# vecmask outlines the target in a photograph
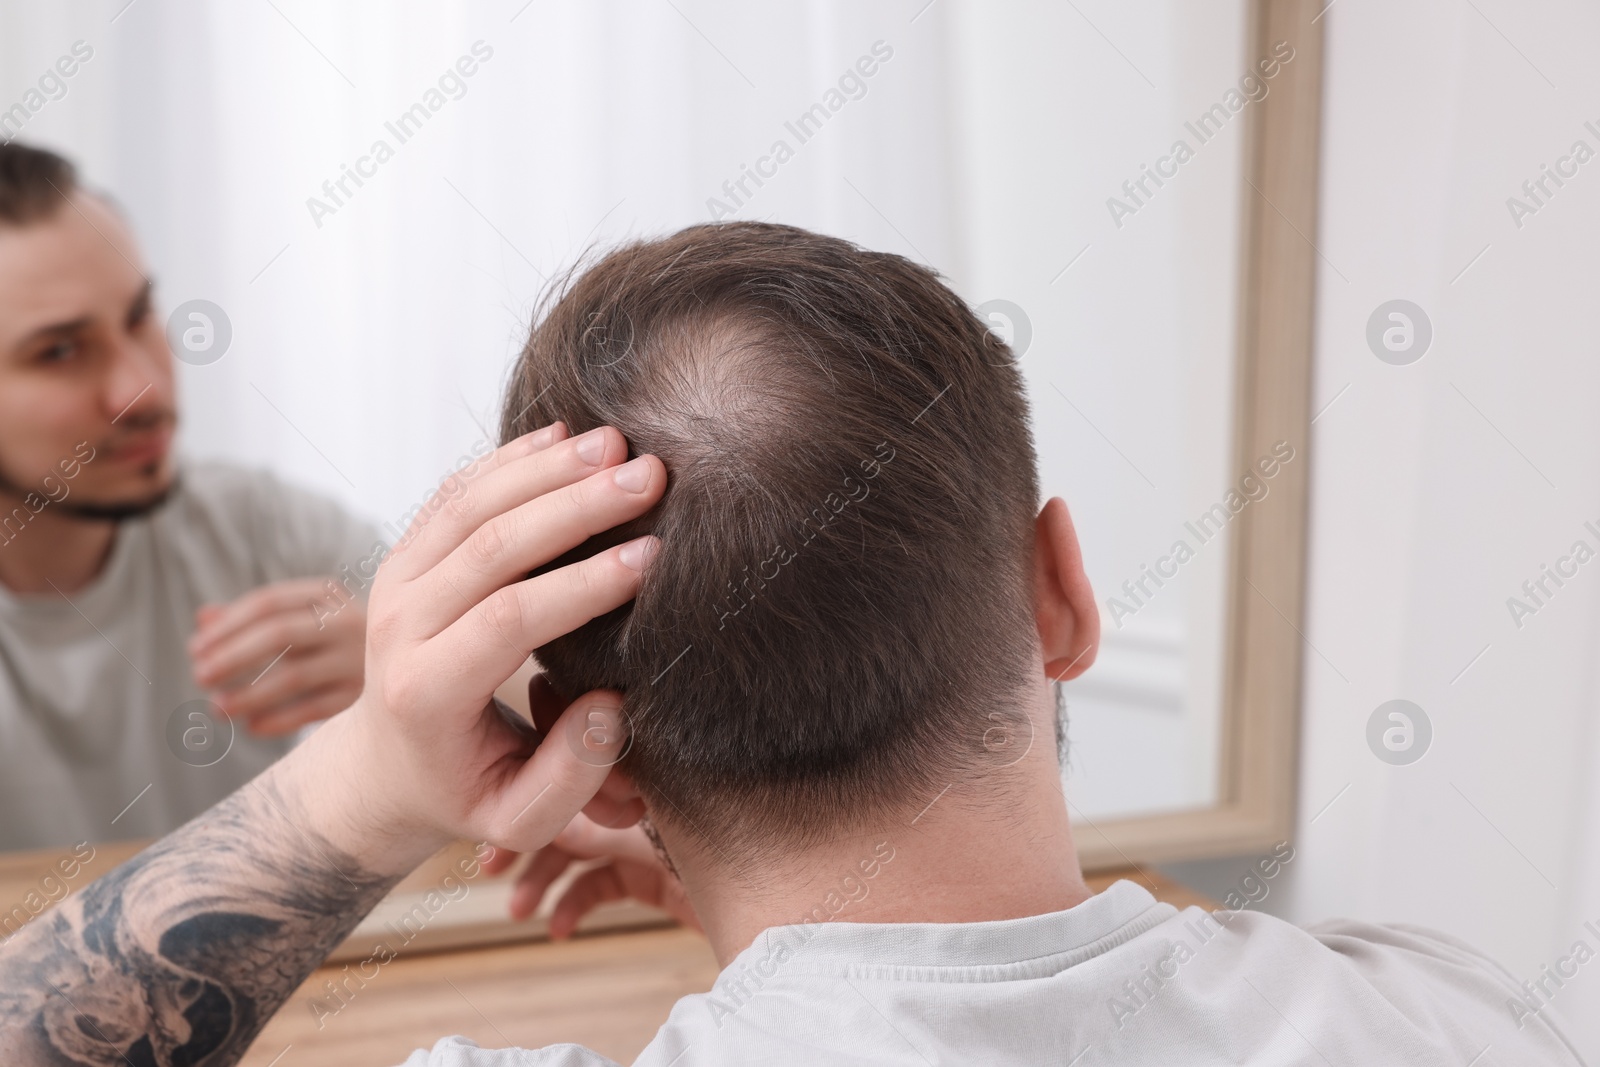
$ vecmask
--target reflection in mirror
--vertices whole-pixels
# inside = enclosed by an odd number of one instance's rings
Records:
[[[6,13],[4,99],[25,98],[37,70],[57,70],[67,92],[26,113],[15,140],[60,151],[80,168],[70,210],[0,209],[0,489],[8,516],[0,546],[0,849],[46,849],[158,836],[228,794],[358,692],[364,594],[379,559],[452,469],[493,446],[502,376],[525,335],[536,296],[588,249],[709,220],[759,217],[833,233],[937,267],[1012,347],[1029,381],[1044,494],[1069,501],[1103,613],[1099,663],[1066,687],[1072,746],[1067,797],[1089,819],[1206,808],[1219,800],[1231,545],[1238,513],[1270,495],[1272,474],[1236,470],[1235,361],[1247,128],[1293,55],[1248,53],[1246,3],[1186,5],[941,4],[922,11],[839,8],[822,21],[801,11],[718,12],[730,38],[720,53],[686,37],[671,5],[618,22],[602,9],[415,10],[400,40],[373,40],[366,19],[295,8],[296,34],[273,9],[148,2],[117,18],[119,3]],[[183,87],[162,75],[183,57]]]

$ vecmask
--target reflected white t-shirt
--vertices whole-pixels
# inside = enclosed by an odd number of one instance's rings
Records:
[[[1049,1064],[1064,1067],[1257,1065],[1455,1067],[1560,1066],[1583,1062],[1543,1012],[1513,1012],[1511,1002],[1525,995],[1510,975],[1479,952],[1448,936],[1413,927],[1334,920],[1303,929],[1261,913],[1175,910],[1132,882],[1120,881],[1074,909],[1018,919],[970,924],[867,924],[844,922],[771,928],[731,962],[708,993],[683,997],[635,1064],[644,1067],[816,1064],[835,1065]],[[414,1053],[403,1067],[615,1067],[613,1062],[581,1046],[486,1050],[459,1036]]]

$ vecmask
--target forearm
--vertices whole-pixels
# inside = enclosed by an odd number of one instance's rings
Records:
[[[395,865],[357,854],[350,813],[336,810],[343,794],[312,791],[329,747],[316,736],[253,782],[78,893],[0,947],[0,1061],[8,1065],[223,1065],[236,1063],[270,1017],[396,882],[412,856]]]

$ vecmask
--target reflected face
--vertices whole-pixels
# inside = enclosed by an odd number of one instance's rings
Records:
[[[138,248],[122,219],[98,198],[79,192],[51,216],[19,226],[0,226],[0,501],[8,505],[29,493],[61,499],[53,508],[91,518],[112,518],[135,514],[159,502],[173,484],[172,438],[176,423],[173,362],[164,331],[153,309],[151,286]],[[58,486],[70,476],[70,492],[62,497]]]

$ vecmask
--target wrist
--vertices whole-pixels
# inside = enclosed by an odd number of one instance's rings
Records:
[[[363,735],[361,721],[348,710],[322,723],[309,738],[275,766],[274,771],[281,773],[280,789],[299,810],[290,814],[296,823],[321,835],[330,845],[357,861],[365,870],[378,875],[405,875],[451,841],[450,837],[409,818],[395,793],[394,775],[380,768],[377,747]]]

